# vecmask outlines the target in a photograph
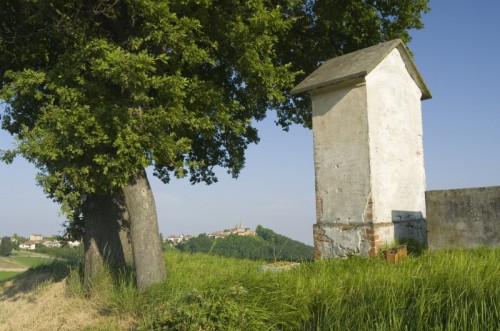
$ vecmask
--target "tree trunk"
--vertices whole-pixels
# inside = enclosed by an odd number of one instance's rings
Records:
[[[84,286],[88,289],[92,281],[97,274],[102,271],[103,267],[107,267],[116,275],[122,270],[133,265],[133,257],[130,236],[130,224],[124,202],[124,198],[121,192],[97,194],[89,195],[83,206],[84,224]]]
[[[130,182],[123,190],[125,199],[125,205],[129,214],[133,255],[134,256],[137,286],[139,290],[143,290],[151,285],[161,282],[166,278],[166,272],[164,258],[161,246],[155,203],[152,191],[147,178],[146,172],[142,169]]]

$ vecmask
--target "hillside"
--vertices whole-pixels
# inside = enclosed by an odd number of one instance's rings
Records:
[[[206,253],[229,257],[244,258],[256,260],[281,261],[308,261],[313,259],[313,247],[276,233],[259,225],[256,229],[256,236],[244,236],[230,235],[224,238],[213,239],[204,234],[192,238],[177,245],[178,249],[184,252],[197,253]]]

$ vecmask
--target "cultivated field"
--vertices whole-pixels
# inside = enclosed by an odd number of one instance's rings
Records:
[[[27,268],[27,266],[26,265],[19,262],[12,258],[8,257],[0,257],[0,270],[3,270],[8,269],[6,270],[15,269],[21,269],[26,270]]]
[[[0,281],[10,278],[27,270],[32,267],[36,267],[41,265],[50,263],[53,259],[49,256],[30,252],[19,252],[15,251],[11,256],[7,257],[0,257]]]

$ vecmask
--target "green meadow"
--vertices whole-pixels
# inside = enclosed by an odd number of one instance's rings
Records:
[[[105,316],[115,316],[117,320],[126,320],[130,330],[315,330],[500,330],[500,249],[481,248],[472,250],[426,251],[417,256],[409,256],[397,265],[388,264],[381,258],[360,258],[304,262],[288,270],[266,271],[261,268],[266,262],[224,257],[199,253],[184,253],[174,250],[165,253],[169,279],[140,294],[133,285],[133,274],[125,273],[118,280],[112,279],[105,273],[95,279],[88,292],[83,290],[81,256],[63,260],[57,259],[50,263],[37,266],[12,279],[25,280],[38,272],[53,276],[53,283],[66,279],[65,297],[83,300]],[[103,320],[98,329],[118,330],[117,326]],[[8,277],[7,273],[1,273],[0,277]],[[286,262],[275,264],[282,267]]]
[[[21,273],[19,272],[1,271],[0,272],[0,281],[2,281],[13,277]]]
[[[397,265],[391,265],[380,259],[357,258],[303,263],[289,270],[277,271],[263,271],[261,262],[208,255],[167,252],[168,280],[140,294],[135,290],[129,275],[114,283],[104,276],[96,281],[89,294],[84,294],[81,283],[81,271],[73,268],[67,280],[71,294],[78,296],[87,295],[102,311],[123,316],[134,316],[136,330],[145,330],[500,330],[500,249],[481,248],[474,250],[458,250],[434,252],[424,252],[421,256],[408,257]]]

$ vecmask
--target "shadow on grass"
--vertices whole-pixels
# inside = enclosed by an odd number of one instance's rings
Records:
[[[0,288],[2,288],[0,295],[0,300],[7,300],[5,299],[16,300],[21,295],[31,292],[43,284],[50,283],[55,283],[60,281],[67,277],[72,267],[76,267],[77,263],[63,260],[55,260],[51,263],[33,267],[18,275],[0,282]]]

